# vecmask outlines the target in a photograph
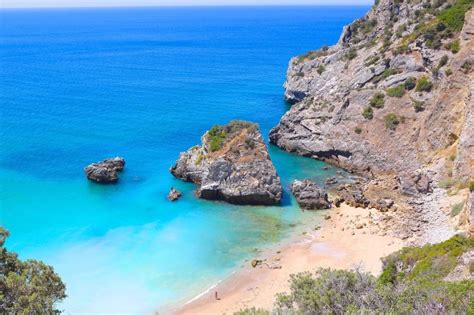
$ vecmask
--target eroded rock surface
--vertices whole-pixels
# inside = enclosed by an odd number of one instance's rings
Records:
[[[282,189],[280,179],[273,165],[262,137],[257,125],[249,122],[237,121],[232,121],[228,124],[223,126],[215,126],[203,135],[200,146],[196,146],[181,154],[177,162],[171,169],[171,173],[178,178],[198,184],[197,194],[201,199],[220,200],[235,204],[262,205],[274,205],[280,203],[282,195]]]
[[[99,183],[107,184],[112,183],[116,183],[118,180],[118,172],[121,172],[125,166],[125,161],[123,157],[119,157],[112,158],[106,159],[100,162],[89,164],[84,170],[86,175],[89,180]]]
[[[474,120],[474,8],[466,12],[462,28],[443,16],[452,16],[449,10],[456,8],[457,0],[432,2],[429,9],[421,2],[380,0],[366,15],[345,28],[337,44],[293,58],[289,64],[285,86],[285,97],[293,105],[270,134],[270,141],[287,151],[323,160],[369,178],[389,179],[393,188],[389,187],[390,195],[395,190],[401,194],[388,198],[396,201],[399,212],[393,218],[405,218],[414,222],[396,225],[405,229],[404,233],[436,243],[450,237],[456,230],[445,227],[446,216],[438,206],[445,193],[438,188],[442,182],[460,183],[474,177]],[[378,201],[370,203],[386,208],[390,203],[383,197]],[[351,193],[356,204],[368,203]],[[427,230],[422,227],[433,222]],[[392,185],[393,177],[397,181]]]
[[[321,188],[315,183],[309,180],[300,181],[296,179],[291,185],[291,190],[301,208],[308,210],[314,210],[329,209],[331,206],[331,202],[329,201],[327,192]]]

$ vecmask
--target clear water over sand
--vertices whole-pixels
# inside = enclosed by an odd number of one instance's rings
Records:
[[[214,123],[225,123],[232,119],[245,119],[259,123],[265,137],[288,108],[282,98],[286,67],[290,57],[320,46],[337,42],[342,26],[365,13],[366,7],[231,7],[217,8],[30,10],[1,10],[0,113],[0,221],[12,233],[6,247],[19,253],[21,258],[40,259],[53,265],[66,283],[68,296],[62,307],[70,313],[112,312],[135,313],[149,312],[161,305],[188,299],[230,273],[247,258],[254,257],[255,248],[269,246],[284,239],[295,227],[317,216],[313,213],[302,213],[288,193],[288,184],[294,178],[311,178],[323,184],[325,178],[334,174],[334,170],[322,171],[323,163],[291,155],[270,146],[270,152],[285,187],[285,198],[282,207],[241,207],[195,199],[192,192],[195,186],[175,180],[167,171],[180,152],[199,142],[200,136]],[[89,163],[115,155],[124,156],[128,163],[118,186],[100,186],[85,181],[82,168]],[[172,185],[184,191],[184,197],[176,203],[168,203],[166,195]]]

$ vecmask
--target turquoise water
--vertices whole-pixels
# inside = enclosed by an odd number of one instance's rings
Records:
[[[287,154],[272,146],[270,153],[284,184],[285,194],[282,207],[241,207],[195,199],[192,192],[195,186],[174,179],[167,171],[180,152],[199,142],[201,134],[213,124],[226,122],[232,119],[246,119],[259,123],[265,136],[289,107],[282,99],[282,86],[289,57],[322,45],[336,42],[343,26],[364,13],[368,7],[212,7],[208,8],[33,10],[1,10],[0,141],[0,223],[12,232],[6,247],[19,253],[21,258],[39,259],[53,265],[66,283],[68,299],[60,306],[70,313],[148,313],[164,305],[188,299],[230,273],[247,258],[255,256],[255,248],[270,246],[284,239],[298,225],[318,218],[316,213],[301,213],[288,193],[288,184],[294,178],[311,178],[321,183],[335,170],[322,171],[323,163]],[[100,186],[86,181],[82,169],[88,163],[116,155],[124,156],[128,163],[118,186]],[[184,191],[184,197],[176,203],[168,203],[166,195],[172,185]]]

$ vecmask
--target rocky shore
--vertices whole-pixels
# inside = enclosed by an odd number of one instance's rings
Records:
[[[271,160],[261,134],[257,125],[249,122],[239,121],[231,121],[228,125],[215,126],[204,134],[201,139],[202,144],[194,147],[181,154],[175,165],[170,170],[172,174],[178,178],[200,185],[196,192],[197,196],[204,199],[221,200],[234,204],[253,205],[274,205],[280,203],[282,196],[282,189],[279,177]]]
[[[464,18],[458,14],[468,6],[458,1],[447,1],[427,6],[421,3],[399,2],[381,0],[362,18],[345,27],[337,44],[293,58],[290,62],[285,85],[285,97],[293,105],[270,134],[270,141],[288,151],[326,161],[367,178],[367,182],[360,186],[362,195],[373,196],[371,200],[359,198],[355,204],[365,207],[379,205],[392,220],[395,234],[415,243],[438,242],[450,237],[457,228],[474,230],[474,217],[468,207],[472,196],[467,187],[474,177],[474,102],[473,98],[474,86],[473,70],[474,64],[474,9],[468,10]],[[443,210],[441,205],[448,204],[452,194],[465,195],[463,211],[457,213]]]
[[[336,45],[309,52],[290,61],[285,86],[285,98],[293,105],[270,134],[270,142],[285,150],[329,162],[362,177],[349,184],[339,184],[333,178],[327,181],[329,196],[311,181],[295,181],[291,188],[301,208],[317,209],[329,202],[334,207],[324,214],[324,223],[271,254],[253,259],[237,273],[207,293],[176,311],[180,314],[232,313],[248,307],[272,309],[276,293],[288,290],[288,279],[291,274],[323,267],[350,269],[356,265],[375,274],[380,272],[381,258],[404,246],[442,242],[457,233],[474,234],[474,96],[474,10],[464,1],[426,1],[422,2],[379,0],[365,16],[346,27]],[[463,258],[463,273],[472,260],[472,252]],[[467,279],[454,274],[453,279]],[[218,290],[220,299],[214,298]]]

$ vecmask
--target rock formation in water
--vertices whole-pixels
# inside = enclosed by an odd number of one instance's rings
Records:
[[[321,188],[317,186],[317,184],[309,180],[300,181],[296,179],[291,185],[291,190],[297,201],[299,205],[302,209],[311,210],[316,210],[329,209],[331,206],[331,202],[329,201],[327,192]]]
[[[455,229],[440,230],[449,219],[441,212],[433,216],[433,210],[446,195],[445,186],[463,187],[474,178],[474,79],[474,12],[471,1],[405,1],[379,0],[366,16],[345,27],[337,44],[293,58],[290,62],[285,85],[285,97],[293,105],[270,134],[270,141],[288,151],[326,161],[370,178],[385,179],[386,190],[399,192],[400,200],[407,210],[406,216],[414,223],[405,226],[414,234],[436,241],[448,238]],[[474,225],[474,218],[471,213],[470,224]],[[428,221],[429,227],[419,228]]]
[[[202,144],[191,148],[186,152],[182,153],[176,163],[171,169],[171,173],[178,178],[198,184],[197,194],[201,199],[220,200],[235,204],[260,205],[274,205],[280,203],[282,195],[282,189],[279,177],[273,165],[262,137],[257,125],[249,122],[239,121],[231,121],[228,125],[214,126],[201,137]]]
[[[181,198],[182,194],[181,192],[173,187],[172,187],[169,192],[167,197],[169,201],[175,201]]]
[[[118,180],[118,172],[120,172],[124,169],[125,163],[125,158],[119,157],[112,158],[106,159],[100,162],[89,164],[84,170],[86,175],[89,180],[99,183],[105,184],[116,183]]]

